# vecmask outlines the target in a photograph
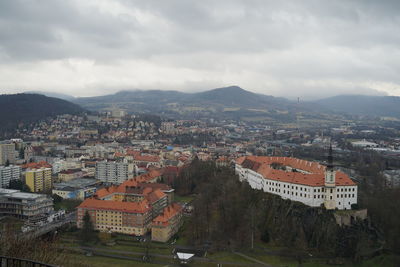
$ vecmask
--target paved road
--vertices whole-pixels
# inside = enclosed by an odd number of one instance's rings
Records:
[[[275,267],[273,266],[261,261],[254,258],[246,255],[242,253],[238,252],[234,252],[235,254],[247,259],[251,261],[255,262],[264,266],[271,267]]]

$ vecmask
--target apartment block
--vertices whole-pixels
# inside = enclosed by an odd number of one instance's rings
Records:
[[[21,178],[21,168],[20,166],[16,166],[10,165],[12,166],[0,166],[0,188],[4,188],[8,187],[11,180],[20,180]]]
[[[128,180],[129,173],[128,168],[128,163],[123,162],[109,161],[102,161],[96,163],[96,171],[95,175],[96,179],[97,179],[103,182],[115,184],[120,184],[127,180]]]
[[[25,174],[25,181],[26,185],[30,188],[31,192],[41,192],[51,190],[52,186],[52,169],[50,168],[41,168],[39,169],[31,169],[26,171]]]
[[[5,165],[8,161],[10,164],[14,164],[16,159],[16,156],[15,145],[13,142],[9,141],[4,141],[0,142],[0,165]]]

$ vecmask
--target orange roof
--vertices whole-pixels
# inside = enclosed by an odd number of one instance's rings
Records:
[[[326,167],[316,162],[307,161],[295,158],[283,157],[267,157],[248,156],[244,157],[240,157],[235,162],[245,168],[251,169],[256,172],[261,174],[265,178],[283,182],[313,186],[323,186],[325,183],[325,171]],[[348,175],[340,171],[336,171],[336,186],[356,185],[355,182],[350,179]],[[305,171],[307,173],[287,171],[273,168],[269,165],[273,163],[279,163],[285,166],[289,166],[296,169]]]
[[[120,152],[115,152],[114,155],[116,157],[124,157],[124,154]]]
[[[163,213],[155,218],[153,221],[153,224],[157,225],[161,225],[166,226],[169,224],[169,220],[182,211],[182,206],[176,203],[172,203],[172,204],[164,208]]]
[[[141,154],[141,152],[136,150],[133,150],[129,149],[128,151],[127,149],[126,155],[132,156],[136,156]]]
[[[161,159],[157,156],[151,155],[145,155],[135,154],[137,155],[132,155],[134,156],[134,160],[140,161],[151,162],[159,162],[160,160]]]
[[[150,204],[156,203],[155,202],[162,198],[166,196],[165,192],[164,194],[160,189],[158,189],[154,191],[153,192],[151,188],[145,188],[147,196],[146,195],[146,199],[150,202]]]
[[[158,169],[153,169],[155,170],[150,170],[150,171],[135,178],[136,181],[139,182],[147,182],[152,180],[162,175],[162,171]]]
[[[53,166],[48,163],[44,161],[42,161],[35,163],[36,162],[27,163],[21,166],[22,168],[27,169],[39,169],[43,167],[47,168],[51,168]]]
[[[144,213],[150,210],[150,206],[146,200],[143,200],[139,202],[127,202],[117,201],[101,200],[93,198],[89,198],[85,200],[77,207],[80,208],[100,210],[111,210],[132,213]]]
[[[116,192],[118,191],[118,187],[116,186],[109,186],[111,187],[102,188],[98,190],[97,190],[95,195],[99,198],[102,198],[106,196]]]

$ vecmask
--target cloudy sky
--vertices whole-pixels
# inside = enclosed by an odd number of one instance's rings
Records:
[[[254,92],[294,98],[298,96],[308,99],[347,93],[400,95],[400,1],[370,0],[337,0],[333,1],[307,0],[280,1],[274,0],[201,0],[137,0],[1,0],[0,5],[0,93],[12,93],[30,90],[50,91],[79,96],[103,95],[125,89],[160,89],[192,92],[231,85],[237,85]]]

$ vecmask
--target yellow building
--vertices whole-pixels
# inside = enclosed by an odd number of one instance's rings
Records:
[[[171,237],[177,233],[182,224],[182,215],[183,207],[176,203],[174,203],[164,208],[163,213],[155,218],[153,221],[151,229],[151,236],[153,241],[162,242],[167,242]]]
[[[107,201],[92,198],[90,199],[86,199],[77,209],[77,225],[80,229],[83,225],[83,218],[87,210],[91,216],[91,220],[96,230],[104,232],[117,232],[125,234],[131,234],[141,236],[147,233],[151,226],[152,210],[148,202],[145,200],[138,202]]]
[[[31,192],[38,192],[47,191],[51,190],[52,186],[52,169],[50,168],[42,168],[38,169],[34,169],[28,170],[25,173],[25,181],[26,185],[30,188]]]

